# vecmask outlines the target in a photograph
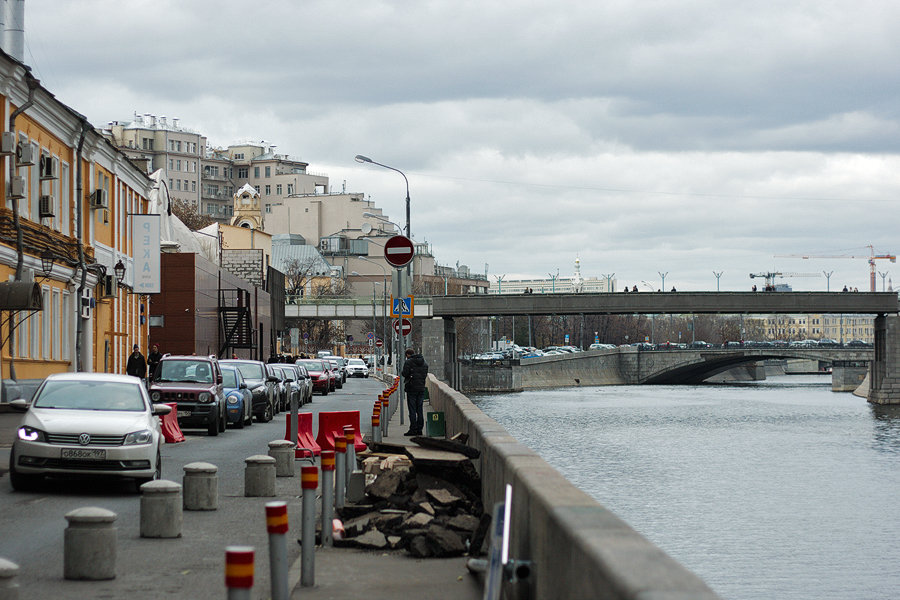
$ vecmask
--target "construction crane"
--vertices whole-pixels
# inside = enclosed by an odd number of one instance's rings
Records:
[[[819,277],[820,273],[803,273],[781,272],[766,272],[762,273],[750,273],[749,276],[751,279],[756,278],[764,278],[766,283],[765,290],[774,290],[775,286],[775,282],[774,281],[776,277]]]
[[[816,258],[836,258],[867,259],[870,269],[870,292],[876,292],[876,260],[888,259],[891,263],[896,263],[897,255],[887,254],[876,254],[873,245],[864,246],[869,249],[870,255],[824,255],[802,254],[797,254],[775,255],[777,257],[783,257],[807,259]]]

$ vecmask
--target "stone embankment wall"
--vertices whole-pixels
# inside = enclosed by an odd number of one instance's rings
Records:
[[[710,600],[718,597],[704,582],[635,531],[626,523],[572,484],[541,458],[514,438],[498,423],[483,413],[466,397],[432,376],[427,380],[432,409],[444,412],[448,436],[465,432],[469,437],[468,444],[480,450],[481,456],[477,463],[482,479],[482,496],[487,509],[503,499],[507,482],[513,487],[510,550],[511,559],[532,560],[534,576],[526,582],[507,584],[506,597],[516,599],[608,598],[613,600],[643,598],[690,598],[694,600]]]

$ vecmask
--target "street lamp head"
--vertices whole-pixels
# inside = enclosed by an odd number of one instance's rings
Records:
[[[113,269],[115,273],[117,280],[122,281],[124,278],[126,267],[120,259],[116,264]]]
[[[354,160],[357,162],[362,163],[373,163],[372,159],[363,155],[356,155]]]

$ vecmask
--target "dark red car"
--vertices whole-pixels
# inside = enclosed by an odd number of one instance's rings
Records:
[[[312,379],[314,392],[320,392],[324,395],[327,395],[329,391],[333,390],[333,375],[330,371],[329,366],[325,362],[319,359],[301,359],[296,361],[296,364],[304,366]]]

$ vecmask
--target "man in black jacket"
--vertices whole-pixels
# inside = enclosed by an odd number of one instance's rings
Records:
[[[139,346],[134,344],[132,353],[129,357],[126,366],[126,374],[143,379],[146,378],[147,372],[147,365],[144,357],[139,350]]]
[[[428,374],[428,365],[421,354],[417,354],[411,349],[407,349],[405,353],[406,358],[402,370],[402,375],[405,380],[404,390],[406,394],[407,404],[409,410],[410,428],[404,435],[409,436],[422,435],[424,426],[424,419],[423,408],[426,378]]]

